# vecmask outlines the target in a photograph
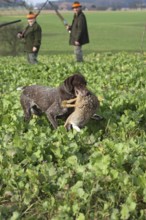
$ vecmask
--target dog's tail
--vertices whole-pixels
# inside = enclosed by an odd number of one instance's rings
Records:
[[[17,91],[21,91],[25,89],[26,86],[22,87],[18,87],[17,90]]]
[[[19,87],[18,86],[17,91],[22,91],[23,89],[23,87]]]

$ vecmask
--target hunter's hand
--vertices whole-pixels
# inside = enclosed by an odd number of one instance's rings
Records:
[[[18,33],[17,36],[17,38],[22,38],[23,34],[22,36],[22,33]]]
[[[38,48],[34,47],[32,49],[33,52],[36,52],[38,50],[36,49]]]
[[[66,25],[66,29],[69,31],[71,27],[70,25]]]
[[[79,46],[81,44],[77,41],[75,41],[75,46]]]

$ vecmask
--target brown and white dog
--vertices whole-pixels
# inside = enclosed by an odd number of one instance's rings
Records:
[[[67,108],[75,107],[73,108],[75,108],[72,114],[70,114],[65,123],[65,125],[64,125],[67,130],[69,130],[72,128],[73,128],[78,131],[80,131],[80,127],[81,129],[89,120],[94,115],[99,107],[99,101],[97,97],[90,91],[86,89],[82,90],[75,88],[75,90],[76,98],[62,101],[62,107]]]
[[[86,83],[87,85],[85,78],[82,74],[78,73],[75,73],[67,78],[60,86],[55,88],[55,87],[51,88],[46,86],[36,85],[32,85],[23,87],[22,89],[22,93],[20,98],[20,102],[24,112],[24,117],[25,121],[29,122],[31,119],[33,114],[40,116],[43,113],[45,113],[48,119],[52,125],[55,130],[58,126],[57,119],[58,116],[64,116],[62,115],[68,114],[68,109],[61,106],[61,104],[63,100],[67,100],[73,98],[75,98],[75,90],[82,91],[86,90]]]

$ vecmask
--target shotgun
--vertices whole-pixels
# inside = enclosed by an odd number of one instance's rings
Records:
[[[16,20],[14,21],[8,22],[0,24],[0,28],[4,26],[5,26],[16,23],[22,21],[20,20]]]
[[[50,1],[49,2],[49,3],[51,6],[55,11],[57,15],[63,23],[65,27],[66,26],[69,26],[68,23],[64,18],[59,12],[56,8],[54,4]]]
[[[46,5],[48,1],[48,0],[42,5],[42,6],[39,10],[36,15],[36,17],[39,15],[42,10]]]

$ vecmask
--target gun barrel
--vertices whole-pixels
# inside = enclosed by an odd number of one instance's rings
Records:
[[[49,3],[56,13],[57,15],[64,24],[66,27],[68,24],[66,20],[64,18],[59,12],[51,1],[49,1]]]
[[[39,10],[36,15],[36,17],[39,15],[42,10],[46,5],[48,2],[48,0],[47,0],[42,6]]]
[[[13,21],[0,24],[0,28],[4,26],[10,25],[21,21],[22,20],[17,20]]]

